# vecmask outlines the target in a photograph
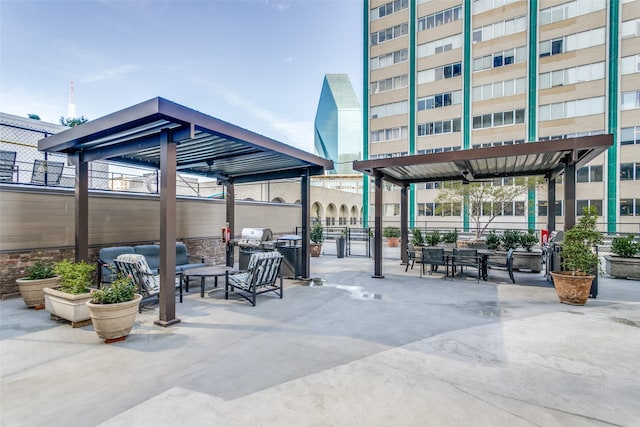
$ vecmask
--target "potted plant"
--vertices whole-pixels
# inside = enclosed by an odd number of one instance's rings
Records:
[[[424,236],[423,235],[420,229],[416,228],[412,229],[412,235],[411,242],[414,246],[418,247],[419,246],[424,246],[425,242]]]
[[[510,249],[516,249],[520,245],[522,232],[515,230],[505,230],[502,234],[500,240],[504,249],[508,251]]]
[[[428,242],[430,246],[436,246],[441,242],[442,238],[440,234],[436,229],[432,233],[428,234],[427,238],[427,242]]]
[[[86,302],[91,298],[90,287],[92,283],[92,276],[95,269],[95,265],[89,264],[84,261],[76,262],[68,260],[64,260],[55,264],[54,271],[60,278],[58,286],[44,289],[46,310],[50,312],[53,319],[61,318],[70,321],[73,327],[78,327],[83,326],[89,323],[90,317]]]
[[[387,243],[389,247],[399,247],[399,239],[401,235],[401,231],[399,227],[389,226],[384,228],[383,232],[383,236],[387,239]]]
[[[602,236],[596,227],[597,212],[595,207],[584,208],[584,213],[573,227],[565,232],[561,255],[562,259],[562,267],[567,271],[551,272],[558,297],[562,303],[574,305],[584,305],[588,298],[592,282],[595,277],[592,273],[596,270],[598,263],[598,256],[591,248],[602,241]]]
[[[532,272],[540,272],[542,268],[542,250],[533,250],[533,247],[540,241],[534,230],[529,229],[526,233],[518,231],[519,237],[518,245],[525,249],[525,251],[516,251],[513,255],[513,268],[520,271],[524,270],[528,270]]]
[[[47,287],[56,287],[60,278],[53,272],[53,265],[38,260],[33,264],[25,269],[26,277],[15,279],[24,302],[27,307],[32,307],[39,310],[45,308],[45,299],[43,289]]]
[[[458,235],[457,231],[451,231],[453,232],[448,232],[443,235],[442,242],[443,242],[445,247],[455,247],[458,239]]]
[[[310,245],[310,255],[313,257],[319,257],[321,251],[323,236],[323,228],[318,218],[313,226],[310,233],[310,239],[312,243]]]
[[[640,242],[635,242],[633,234],[626,237],[617,237],[612,240],[611,251],[615,254],[605,256],[605,270],[608,275],[618,278],[627,278],[640,279],[640,257],[635,257],[640,251]]]
[[[141,295],[136,293],[136,287],[131,277],[120,274],[110,285],[106,286],[91,293],[92,297],[86,304],[89,312],[94,329],[99,338],[103,339],[108,343],[124,340],[133,327],[142,297]]]
[[[492,230],[487,234],[486,239],[487,249],[492,250],[497,250],[500,246],[500,237],[496,234],[494,230]]]

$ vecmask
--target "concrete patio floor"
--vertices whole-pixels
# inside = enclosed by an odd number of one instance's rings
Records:
[[[384,249],[383,279],[372,279],[373,265],[369,258],[324,256],[312,260],[312,275],[323,279],[324,286],[314,287],[287,280],[284,300],[264,294],[254,308],[243,300],[224,300],[223,292],[209,289],[202,299],[196,286],[181,304],[176,304],[180,324],[166,329],[152,324],[158,318],[157,305],[144,310],[126,341],[108,345],[101,342],[90,326],[74,329],[67,324],[50,320],[48,312],[27,309],[19,298],[0,302],[0,425],[5,426],[409,426],[640,426],[640,282],[601,278],[598,298],[581,307],[559,304],[553,288],[545,284],[542,275],[516,274],[516,286],[492,274],[489,282],[470,280],[445,280],[436,274],[419,279],[417,268],[406,273],[393,249]]]

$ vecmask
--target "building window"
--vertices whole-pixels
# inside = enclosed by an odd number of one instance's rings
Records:
[[[620,199],[620,216],[640,216],[640,198],[635,199],[634,198],[630,199]]]
[[[481,13],[481,12],[500,7],[517,1],[519,0],[473,0],[473,14]]]
[[[445,79],[456,77],[461,75],[461,63],[455,63],[438,67],[431,69],[419,71],[417,75],[417,80],[418,84],[422,84],[440,80]]]
[[[620,180],[640,180],[640,162],[636,163],[620,163]]]
[[[545,25],[582,15],[605,9],[606,5],[605,0],[576,0],[540,10],[540,25]]]
[[[370,14],[371,16],[371,20],[376,20],[392,14],[400,12],[400,11],[408,8],[409,0],[396,0],[375,8],[371,10]]]
[[[526,82],[525,78],[520,78],[487,84],[474,87],[472,92],[473,100],[477,101],[498,98],[504,96],[509,96],[515,94],[525,93],[526,89]]]
[[[445,38],[433,41],[419,45],[417,51],[418,57],[424,57],[429,56],[455,49],[462,47],[462,34],[457,34]]]
[[[596,208],[598,214],[602,214],[602,200],[576,200],[576,216],[582,216],[586,208],[592,207]]]
[[[392,116],[394,115],[405,114],[408,112],[408,101],[401,101],[398,102],[371,107],[371,118],[373,119]]]
[[[588,166],[578,169],[577,174],[577,182],[602,182],[603,178],[603,169],[602,165],[595,165],[593,166]]]
[[[626,110],[640,108],[640,91],[632,91],[628,92],[622,93],[621,100],[622,105],[621,106],[621,110]]]
[[[375,94],[408,87],[408,74],[402,75],[378,81],[372,82],[370,86],[371,93]]]
[[[477,129],[495,127],[524,123],[525,109],[510,111],[493,113],[476,116],[473,117],[473,129]]]
[[[591,115],[604,113],[605,103],[605,97],[601,97],[589,98],[585,99],[575,100],[544,105],[539,106],[539,121],[553,120]]]
[[[404,36],[408,34],[408,23],[404,23],[399,25],[382,30],[371,34],[370,40],[372,45],[376,45],[397,38]]]
[[[461,103],[461,91],[455,91],[449,93],[439,94],[418,99],[417,102],[419,111],[426,110],[454,105]]]
[[[523,62],[525,59],[526,52],[525,47],[518,47],[518,48],[501,51],[486,56],[478,57],[473,59],[473,71],[475,72],[504,66],[516,63]]]
[[[384,129],[371,131],[370,136],[370,142],[374,143],[379,142],[394,141],[396,140],[407,139],[408,135],[408,126],[403,126],[401,127],[390,128]]]
[[[456,7],[438,12],[418,19],[417,25],[418,27],[418,31],[422,31],[462,19],[463,17],[462,10],[462,6],[456,6]]]
[[[640,72],[640,54],[624,57],[623,57],[621,61],[621,74],[625,75],[626,74],[630,74]]]
[[[633,127],[621,128],[620,137],[620,144],[625,145],[640,144],[640,126],[635,126]]]
[[[599,45],[604,44],[606,36],[605,27],[595,29],[554,39],[543,41],[539,43],[539,56],[544,57],[587,48]]]
[[[474,30],[473,33],[473,43],[490,40],[494,38],[500,37],[527,30],[527,22],[525,16],[520,16],[512,19],[491,24],[485,26]]]
[[[623,39],[628,38],[636,37],[640,36],[640,18],[622,22],[621,32],[621,36]]]
[[[439,134],[461,132],[461,118],[456,118],[456,119],[420,124],[417,126],[417,130],[418,136],[424,136],[435,135]]]
[[[538,216],[548,216],[548,202],[546,201],[542,200],[538,201]],[[556,216],[562,216],[563,214],[563,205],[562,201],[556,201],[555,204],[555,212]]]
[[[541,74],[539,76],[539,83],[540,89],[544,89],[557,86],[562,86],[584,82],[603,79],[605,78],[605,62],[598,62],[600,63],[589,64],[577,67],[564,69]]]
[[[408,49],[404,49],[379,56],[371,59],[371,69],[373,70],[382,68],[390,66],[399,63],[408,61]]]
[[[385,215],[383,216],[399,216],[400,214],[400,204],[398,203],[391,203],[389,204],[384,204],[384,209]]]

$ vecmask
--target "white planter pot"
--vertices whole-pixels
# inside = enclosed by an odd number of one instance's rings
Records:
[[[113,304],[95,304],[90,301],[86,302],[86,305],[89,310],[94,329],[99,338],[103,339],[107,342],[119,341],[128,335],[134,325],[139,306],[142,296],[136,293],[134,300],[126,302]]]
[[[540,272],[542,268],[542,253],[540,252],[514,251],[513,256],[513,269],[518,271],[523,270],[529,270],[536,273]]]
[[[55,287],[58,285],[60,279],[58,275],[52,278],[31,280],[30,279],[22,278],[16,280],[20,293],[27,307],[36,307],[43,306],[45,303],[44,288]]]
[[[88,293],[75,295],[66,293],[52,288],[44,288],[45,302],[45,309],[50,312],[53,316],[71,321],[73,327],[84,326],[90,318],[89,311],[85,303],[91,299],[92,294]]]
[[[605,256],[605,272],[609,275],[618,278],[628,279],[628,278],[637,280],[640,279],[640,257],[636,257],[626,258],[614,255]]]

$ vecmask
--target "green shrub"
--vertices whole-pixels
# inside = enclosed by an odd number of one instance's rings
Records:
[[[25,269],[26,279],[31,280],[38,280],[50,278],[54,277],[55,273],[52,265],[44,262],[38,259],[33,265],[28,267]]]
[[[598,262],[598,256],[591,248],[596,244],[602,242],[602,235],[596,228],[597,211],[595,207],[584,208],[584,213],[573,227],[565,232],[564,239],[562,245],[562,266],[567,270],[572,271],[574,275],[579,274],[591,274],[597,268]]]
[[[444,235],[442,239],[443,242],[446,243],[456,243],[457,239],[458,239],[458,235],[456,231],[452,231],[454,232],[449,232]]]
[[[320,222],[316,222],[312,228],[310,234],[310,239],[313,243],[318,244],[320,244],[323,240],[323,228]]]
[[[416,246],[423,246],[425,242],[422,232],[418,229],[416,228],[412,230],[412,236],[411,243]]]
[[[83,261],[77,262],[73,262],[69,260],[64,260],[55,264],[54,271],[60,277],[59,288],[60,291],[71,294],[82,294],[88,292],[92,281],[92,274],[96,267]]]
[[[628,258],[632,257],[640,252],[640,243],[634,241],[634,235],[630,235],[626,237],[619,237],[612,240],[611,248],[613,253],[621,257]]]
[[[439,244],[442,239],[442,238],[437,230],[434,230],[433,232],[428,235],[427,239],[428,243],[432,246],[435,246]]]
[[[132,301],[135,297],[136,287],[131,277],[120,274],[111,284],[100,289],[92,293],[92,302],[98,304],[112,304]]]
[[[492,229],[487,235],[486,240],[487,248],[493,250],[495,250],[499,248],[500,244],[500,238]]]
[[[520,245],[528,251],[530,252],[533,247],[534,246],[539,242],[538,237],[535,233],[535,231],[530,229],[527,233],[521,233],[520,238]]]
[[[502,234],[500,239],[504,248],[507,250],[512,249],[516,249],[520,244],[521,240],[521,236],[523,233],[517,230],[505,230]]]
[[[383,232],[383,236],[387,238],[399,238],[401,235],[401,231],[399,227],[391,226],[389,226],[384,228]]]

